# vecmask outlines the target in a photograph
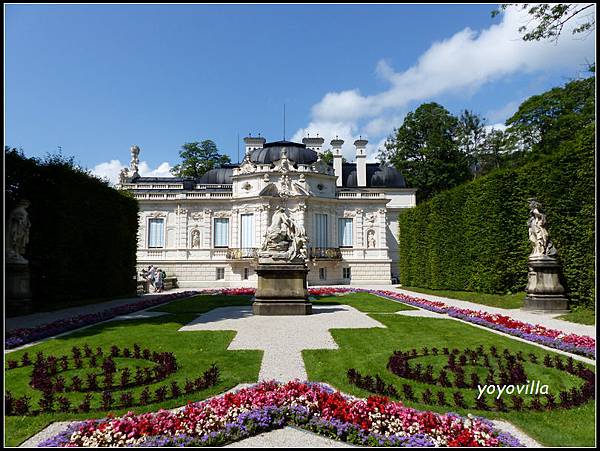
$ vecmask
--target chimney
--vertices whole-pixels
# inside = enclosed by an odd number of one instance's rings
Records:
[[[357,187],[366,187],[367,183],[366,166],[366,146],[368,141],[364,139],[357,139],[354,143],[356,150],[356,161],[357,183]]]
[[[306,137],[302,139],[302,143],[306,145],[307,148],[316,151],[317,153],[321,153],[322,152],[322,148],[324,141],[324,139],[320,137]]]
[[[255,137],[249,136],[244,138],[245,148],[245,154],[247,155],[251,152],[256,149],[261,149],[265,143],[266,142],[265,138],[261,137]]]
[[[337,176],[336,186],[341,187],[343,183],[342,178],[342,146],[344,142],[343,140],[337,138],[337,135],[335,139],[331,140],[330,145],[331,143],[332,149],[333,159],[334,175]]]

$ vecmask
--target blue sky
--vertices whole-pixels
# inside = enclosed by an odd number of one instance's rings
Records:
[[[21,147],[28,156],[42,156],[61,147],[63,155],[74,156],[78,163],[114,180],[119,169],[129,162],[129,146],[139,144],[145,174],[166,175],[169,166],[178,163],[178,149],[185,142],[210,138],[236,162],[238,137],[260,133],[269,140],[282,139],[282,104],[286,104],[287,138],[299,139],[307,133],[319,133],[328,140],[336,134],[346,140],[345,154],[352,159],[352,142],[360,135],[369,138],[371,159],[387,135],[402,122],[404,115],[426,101],[437,101],[454,113],[466,108],[484,115],[490,125],[504,122],[524,99],[582,75],[586,61],[595,61],[595,34],[583,40],[566,35],[557,44],[521,42],[516,30],[525,19],[515,11],[491,19],[491,5],[41,5],[9,5],[5,7],[5,145]]]

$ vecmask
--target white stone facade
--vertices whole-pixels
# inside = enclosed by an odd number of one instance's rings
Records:
[[[139,270],[152,264],[164,269],[169,276],[176,276],[180,287],[255,286],[256,249],[260,248],[275,207],[283,206],[291,218],[306,229],[310,251],[308,285],[357,284],[388,284],[398,276],[397,217],[401,209],[415,206],[415,190],[404,187],[397,180],[394,186],[385,186],[390,174],[373,165],[367,171],[365,163],[357,167],[365,173],[355,175],[357,165],[345,164],[345,174],[341,169],[341,154],[331,168],[319,158],[323,139],[309,138],[305,144],[283,142],[266,144],[263,138],[246,138],[246,156],[240,165],[231,165],[210,171],[199,179],[165,178],[136,178],[124,180],[119,188],[132,190],[140,205],[137,261]],[[365,186],[353,186],[354,177]],[[360,152],[367,141],[361,140],[358,147]]]

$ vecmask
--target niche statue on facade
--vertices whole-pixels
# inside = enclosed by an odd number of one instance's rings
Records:
[[[196,229],[192,231],[191,238],[191,247],[195,249],[200,247],[200,232]]]
[[[373,230],[369,230],[367,233],[367,248],[375,248],[376,246],[375,233]]]

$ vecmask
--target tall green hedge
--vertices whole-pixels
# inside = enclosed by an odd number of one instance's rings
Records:
[[[399,222],[400,280],[403,285],[436,289],[462,290],[495,293],[523,290],[527,282],[527,258],[531,251],[528,235],[527,221],[529,212],[527,199],[535,196],[542,204],[547,217],[550,237],[558,251],[563,266],[565,287],[573,305],[594,305],[595,242],[594,238],[595,214],[595,127],[591,125],[577,133],[573,140],[565,143],[553,154],[541,157],[520,167],[503,169],[434,196],[431,200],[400,214]]]
[[[130,196],[112,188],[102,181],[77,168],[71,160],[60,157],[50,157],[43,161],[25,157],[17,151],[9,151],[5,153],[7,215],[20,198],[31,201],[28,210],[31,223],[29,244],[25,255],[30,263],[32,292],[36,306],[73,300],[106,298],[135,294],[136,248],[138,223],[137,218],[138,208],[137,201]]]

